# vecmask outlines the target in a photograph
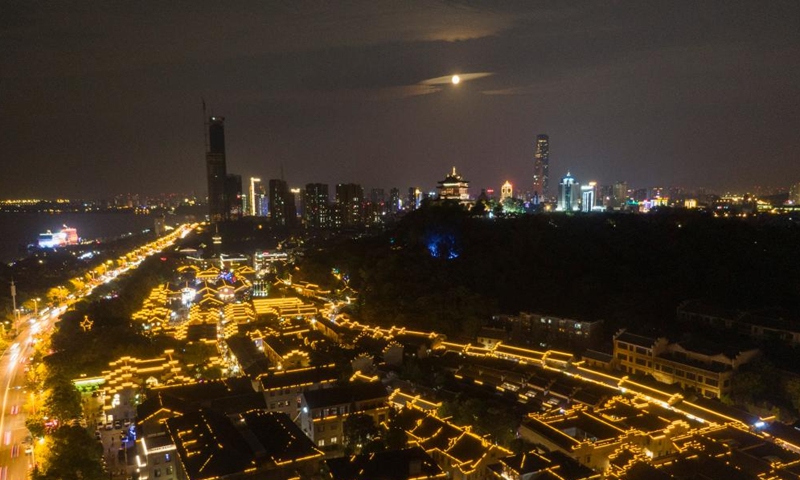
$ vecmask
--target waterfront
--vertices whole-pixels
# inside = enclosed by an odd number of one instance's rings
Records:
[[[27,244],[35,244],[38,240],[38,235],[49,230],[55,232],[61,230],[65,224],[76,229],[81,239],[111,238],[128,233],[139,233],[146,229],[152,229],[154,224],[154,215],[138,215],[131,213],[104,213],[67,213],[57,214],[35,213],[0,213],[0,261],[7,262],[25,255],[24,249]],[[175,223],[170,219],[174,218],[176,222],[185,217],[168,217],[167,222]]]

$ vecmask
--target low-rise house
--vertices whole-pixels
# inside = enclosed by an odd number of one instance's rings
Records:
[[[630,333],[623,329],[614,336],[614,357],[619,363],[620,369],[628,373],[640,375],[651,375],[660,382],[679,385],[683,388],[695,390],[702,395],[711,398],[718,398],[731,391],[731,378],[739,367],[757,357],[760,352],[755,348],[719,347],[707,342],[688,341],[671,343],[665,338],[652,338]]]
[[[344,422],[350,416],[356,414],[362,414],[370,416],[376,425],[385,421],[388,417],[388,392],[381,382],[375,381],[369,383],[353,382],[342,386],[306,391],[301,394],[300,426],[305,433],[318,447],[344,444]]]

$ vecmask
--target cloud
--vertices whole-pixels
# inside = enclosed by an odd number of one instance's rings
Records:
[[[466,82],[494,75],[493,72],[456,73],[455,74],[459,76],[460,82]],[[421,85],[439,85],[448,84],[452,82],[453,75],[448,75],[424,80],[418,83]]]

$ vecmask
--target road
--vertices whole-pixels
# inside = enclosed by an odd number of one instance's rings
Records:
[[[25,425],[25,421],[33,405],[32,399],[33,393],[26,390],[26,368],[33,353],[33,342],[35,335],[44,329],[50,329],[56,317],[48,314],[40,318],[27,318],[20,322],[18,334],[0,358],[0,386],[2,394],[2,409],[0,413],[0,480],[19,480],[27,478],[29,470],[33,468],[35,460],[32,441]]]
[[[18,333],[0,357],[0,392],[2,392],[2,409],[0,413],[0,480],[23,480],[27,478],[36,461],[34,448],[24,421],[33,407],[33,392],[26,391],[26,367],[33,353],[33,342],[36,336],[50,330],[63,312],[76,301],[91,294],[94,288],[103,283],[110,282],[120,275],[139,265],[144,258],[158,252],[171,245],[179,238],[183,238],[199,224],[180,226],[171,233],[137,249],[128,254],[128,262],[119,268],[113,269],[87,283],[83,291],[79,292],[54,309],[24,318],[18,322]],[[102,441],[105,449],[113,446],[112,438],[121,432],[115,431],[113,436],[111,432],[104,432]]]

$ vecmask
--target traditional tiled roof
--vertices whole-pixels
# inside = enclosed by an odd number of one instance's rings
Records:
[[[655,343],[656,343],[656,339],[631,333],[627,331],[623,331],[616,336],[615,339],[616,340],[630,344],[646,348],[652,348]]]
[[[345,457],[328,460],[326,462],[334,480],[391,480],[432,479],[446,478],[446,474],[442,471],[436,463],[425,451],[418,447],[413,447],[404,450],[386,451],[349,457]]]
[[[242,415],[243,422],[253,434],[263,449],[263,454],[273,463],[278,466],[292,462],[311,459],[311,458],[322,457],[322,453],[314,447],[313,443],[286,414],[275,412],[254,411]]]
[[[283,388],[293,386],[299,386],[310,385],[325,382],[334,382],[339,376],[340,368],[332,364],[323,366],[289,370],[271,371],[267,374],[260,377],[262,389],[266,391],[277,388]]]
[[[243,437],[226,416],[207,410],[201,410],[166,420],[167,430],[172,438],[181,461],[189,477],[196,480],[210,479],[241,473],[257,466],[255,454]]]
[[[324,389],[308,391],[304,393],[306,403],[310,409],[346,404],[363,401],[384,399],[388,397],[387,389],[379,382],[373,382],[369,383],[354,383],[346,385]]]

